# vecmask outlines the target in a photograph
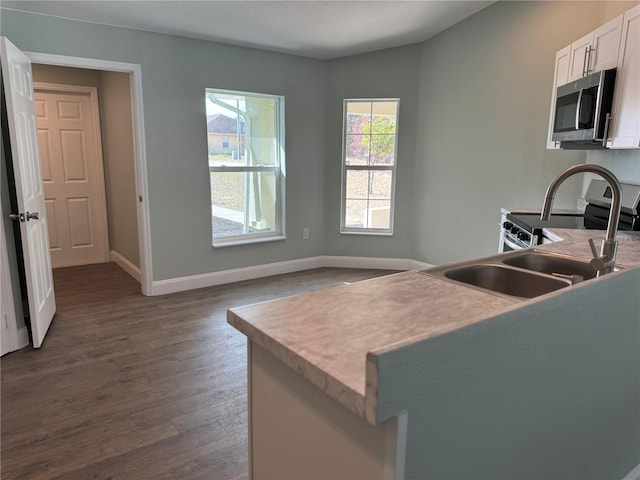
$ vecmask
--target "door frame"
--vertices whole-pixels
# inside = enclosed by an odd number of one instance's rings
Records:
[[[140,64],[127,63],[96,59],[35,52],[23,52],[34,63],[70,67],[128,73],[130,80],[133,126],[134,148],[134,171],[137,197],[137,215],[140,261],[140,280],[142,293],[147,296],[153,295],[152,286],[153,281],[149,207],[148,196],[148,185],[144,119],[143,94]]]
[[[97,147],[95,152],[95,156],[97,178],[93,179],[97,182],[98,193],[99,213],[101,218],[97,219],[102,224],[103,236],[102,240],[105,246],[105,250],[102,260],[108,263],[110,259],[109,250],[109,235],[107,215],[106,194],[104,171],[104,160],[102,152],[102,139],[101,130],[100,113],[97,88],[90,86],[72,85],[33,81],[34,94],[38,90],[42,93],[75,93],[89,96],[89,101],[91,105],[93,119],[93,133]]]

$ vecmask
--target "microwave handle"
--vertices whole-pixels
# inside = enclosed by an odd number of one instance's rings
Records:
[[[605,121],[604,130],[602,144],[603,147],[606,147],[607,143],[610,125],[611,118],[611,114],[607,112]]]
[[[579,123],[582,105],[582,98],[584,89],[581,88],[578,95],[576,111],[575,124],[575,130],[579,130],[580,128]]]

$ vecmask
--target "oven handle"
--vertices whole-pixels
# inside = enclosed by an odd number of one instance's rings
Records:
[[[515,243],[510,240],[504,235],[503,236],[503,243],[510,248],[514,250],[517,250],[524,249],[524,247]]]

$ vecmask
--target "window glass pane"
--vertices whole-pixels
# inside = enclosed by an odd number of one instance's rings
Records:
[[[384,121],[386,126],[385,129],[385,133],[394,134],[396,130],[397,102],[374,102],[372,107],[373,123]]]
[[[276,228],[276,190],[277,180],[275,170],[266,172],[211,172],[211,181],[213,222],[213,234],[214,238],[274,232]]]
[[[395,135],[374,134],[371,138],[371,165],[393,165],[395,160]]]
[[[345,159],[346,165],[369,165],[369,158],[370,136],[366,135],[346,135],[345,142]]]
[[[244,214],[245,192],[245,184],[244,173],[240,172],[231,172],[217,173],[211,173],[212,210],[213,220],[213,233],[214,237],[221,237],[241,235],[245,233],[245,218]]]
[[[356,200],[346,199],[345,218],[345,227],[350,228],[367,228],[366,222],[367,218],[367,200]]]
[[[392,191],[392,183],[393,173],[390,169],[389,171],[372,171],[369,187],[369,198],[371,199],[390,200]]]
[[[279,152],[277,146],[277,98],[226,93],[207,89],[206,94],[208,147],[209,161],[209,166],[271,166],[278,165],[279,159]],[[224,146],[224,138],[228,139],[228,147]]]
[[[367,199],[369,195],[369,179],[370,173],[369,171],[347,170],[346,185],[346,199]]]
[[[367,210],[367,222],[368,228],[387,229],[391,228],[390,201],[388,200],[371,200]]]
[[[364,129],[371,123],[371,102],[347,102],[345,123],[346,121],[345,129],[346,133],[360,134],[364,133]]]

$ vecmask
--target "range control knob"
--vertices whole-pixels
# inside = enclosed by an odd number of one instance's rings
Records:
[[[519,231],[520,233],[520,228],[516,226],[512,226],[511,231],[512,234],[517,235]]]
[[[511,229],[513,226],[514,225],[510,222],[507,221],[503,223],[503,228],[506,230],[511,230]]]
[[[521,232],[517,234],[518,238],[519,239],[524,241],[528,241],[530,240],[530,236],[528,233],[524,232]]]

